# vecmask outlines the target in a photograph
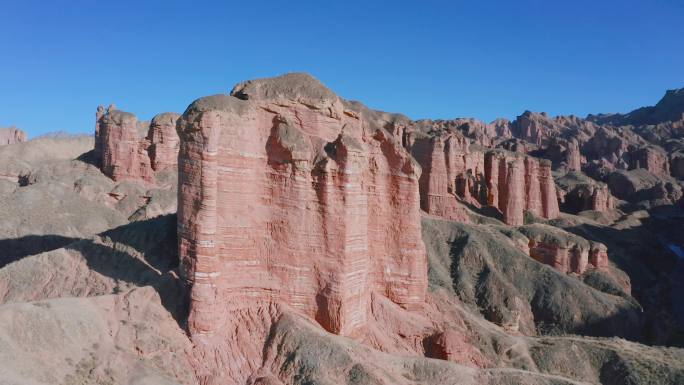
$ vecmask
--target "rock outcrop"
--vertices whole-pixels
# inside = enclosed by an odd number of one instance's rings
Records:
[[[0,128],[0,146],[5,145],[19,143],[27,141],[27,136],[25,132],[15,127],[11,127],[9,128]]]
[[[522,157],[516,154],[500,150],[493,150],[485,153],[485,178],[488,190],[487,199],[487,204],[497,208],[503,213],[504,222],[510,225],[523,225],[524,210],[544,218],[551,219],[556,218],[559,212],[556,188],[551,172],[551,163],[546,160],[541,160],[527,156]]]
[[[152,169],[156,172],[177,168],[178,154],[180,142],[176,129],[176,124],[180,115],[176,113],[163,113],[155,116],[151,122],[148,134],[149,145],[148,152]]]
[[[522,225],[525,211],[544,218],[551,219],[557,217],[559,213],[556,189],[551,173],[551,163],[545,160],[525,155],[525,151],[509,151],[484,147],[471,143],[460,132],[442,128],[438,125],[425,132],[428,121],[421,121],[422,131],[410,131],[412,139],[406,146],[420,165],[423,171],[420,180],[421,208],[429,214],[455,221],[469,222],[464,203],[477,207],[490,206],[499,210],[505,223],[513,225]],[[510,149],[515,149],[515,143],[511,143]]]
[[[642,168],[654,174],[664,176],[669,176],[670,174],[668,159],[666,154],[661,150],[652,146],[643,147],[630,153],[629,169],[637,169]]]
[[[642,168],[627,171],[619,170],[610,173],[607,179],[607,183],[611,192],[615,197],[631,202],[648,206],[654,206],[666,204],[672,204],[678,202],[684,194],[682,187],[674,178],[660,174],[654,174]]]
[[[520,227],[519,231],[529,239],[529,255],[537,261],[551,266],[560,272],[581,274],[585,272],[589,266],[596,268],[605,268],[608,264],[607,247],[601,243],[588,241],[583,238],[555,227],[539,224],[533,224]]]
[[[570,172],[556,179],[556,183],[562,193],[561,209],[566,212],[575,214],[582,211],[589,210],[604,212],[614,209],[616,207],[617,201],[610,191],[607,184],[593,180],[582,173],[577,171]]]
[[[367,117],[368,111],[356,104],[343,101],[316,80],[306,74],[288,74],[281,77],[251,81],[237,85],[230,95],[215,95],[199,99],[190,105],[179,121],[180,144],[178,230],[182,274],[192,286],[188,326],[195,343],[210,347],[231,331],[221,327],[256,303],[281,303],[291,307],[333,333],[349,335],[363,327],[369,318],[371,294],[385,297],[406,309],[420,309],[424,304],[427,285],[427,261],[420,228],[419,167],[391,132]]]
[[[137,120],[134,114],[118,110],[113,106],[106,108],[101,106],[97,108],[96,119],[95,148],[95,157],[103,173],[116,181],[127,179],[140,180],[152,182],[157,172],[176,168],[179,142],[175,127],[179,115],[174,113],[163,113],[154,117],[151,123]]]
[[[468,142],[461,134],[446,134],[414,139],[409,149],[422,168],[422,173],[419,181],[420,193],[420,207],[429,214],[452,220],[468,222],[468,218],[464,208],[456,198],[456,193],[468,200],[472,186],[468,185],[472,182],[467,177],[467,170],[473,171],[468,149]]]

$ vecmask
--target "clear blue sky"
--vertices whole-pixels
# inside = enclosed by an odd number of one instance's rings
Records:
[[[183,111],[191,101],[201,96],[229,91],[237,81],[295,71],[309,71],[344,98],[359,100],[373,108],[404,113],[413,118],[447,118],[470,116],[490,121],[499,116],[513,118],[525,109],[560,114],[628,111],[638,106],[654,104],[668,88],[684,87],[684,0],[637,0],[405,1],[200,1],[0,0],[0,126],[16,125],[34,136],[51,131],[92,132],[96,105],[114,103],[146,120],[161,111]]]

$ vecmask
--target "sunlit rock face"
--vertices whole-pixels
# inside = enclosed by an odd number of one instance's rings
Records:
[[[152,169],[156,172],[177,168],[179,146],[180,142],[176,129],[176,124],[180,115],[176,113],[163,113],[156,115],[152,120],[148,132],[149,147],[148,152]]]
[[[134,114],[118,110],[113,106],[106,108],[99,106],[96,115],[95,156],[103,173],[115,180],[131,179],[152,182],[156,172],[176,168],[179,140],[176,131],[176,121],[180,115],[173,113],[163,113],[155,116],[151,122],[139,121]]]
[[[497,208],[503,213],[503,219],[506,224],[513,225],[523,225],[524,211],[549,219],[556,218],[559,214],[559,209],[555,184],[551,174],[551,165],[549,161],[499,150],[487,151],[485,158],[485,177],[488,189],[487,204]]]
[[[469,143],[468,139],[458,132],[439,128],[419,135],[414,131],[407,147],[421,166],[420,188],[421,208],[429,214],[451,220],[462,222],[470,221],[463,205],[470,205],[478,207],[489,206],[497,209],[501,212],[504,222],[511,225],[522,225],[525,211],[544,218],[556,218],[559,212],[556,187],[551,174],[551,162],[526,155],[522,152],[513,152],[500,149],[490,149]]]
[[[27,137],[26,133],[22,130],[15,127],[8,128],[0,128],[0,146],[18,143],[25,142],[27,141]]]
[[[469,181],[465,178],[467,169],[472,169],[472,161],[468,151],[468,141],[462,135],[455,133],[445,133],[440,135],[416,139],[410,147],[411,153],[419,163],[423,172],[420,178],[420,207],[429,214],[452,220],[467,222],[468,218],[464,208],[456,199],[456,192],[461,191],[463,197],[469,197],[470,188],[468,186]]]
[[[304,74],[289,74],[280,77],[250,81],[237,85],[230,95],[218,95],[201,98],[190,105],[178,123],[180,138],[178,227],[182,274],[192,286],[188,326],[193,339],[200,344],[213,345],[234,316],[257,302],[285,303],[336,334],[350,335],[363,326],[369,317],[371,294],[383,296],[407,309],[422,308],[427,286],[427,265],[425,249],[421,238],[419,188],[420,168],[402,146],[401,141],[379,123],[376,115],[359,104],[343,101],[312,77]]]

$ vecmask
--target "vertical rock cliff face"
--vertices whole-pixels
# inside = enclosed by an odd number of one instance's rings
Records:
[[[568,171],[581,171],[581,154],[578,141],[574,139],[568,142],[566,153],[566,159],[567,167]]]
[[[526,202],[525,191],[525,172],[524,163],[519,159],[515,159],[506,165],[506,179],[504,192],[501,196],[505,197],[503,201],[502,209],[504,222],[511,225],[518,226],[524,224],[524,211]]]
[[[230,95],[218,95],[201,98],[190,105],[178,123],[180,136],[178,228],[182,273],[192,286],[189,325],[190,332],[197,344],[212,346],[231,333],[232,319],[246,313],[257,303],[280,303],[292,307],[335,334],[351,335],[368,321],[372,293],[383,296],[408,310],[423,307],[427,285],[427,261],[420,228],[419,168],[394,135],[368,116],[368,109],[340,99],[316,80],[305,74],[290,74],[281,77],[251,81],[236,86]],[[440,169],[445,182],[447,169]]]
[[[0,128],[0,146],[5,145],[18,143],[27,141],[27,136],[25,132],[15,127],[11,127],[9,128]]]
[[[412,132],[413,139],[407,147],[423,169],[420,181],[421,208],[430,214],[454,221],[469,222],[463,203],[478,207],[491,206],[499,210],[503,216],[504,222],[511,225],[522,225],[525,211],[547,219],[555,218],[560,214],[555,183],[551,174],[551,162],[523,154],[499,149],[489,149],[476,145],[471,149],[468,139],[458,132],[441,129],[419,134]]]
[[[423,171],[419,180],[420,194],[420,207],[429,214],[457,221],[468,221],[465,210],[457,200],[455,194],[459,189],[464,197],[468,191],[468,181],[465,177],[468,166],[468,144],[465,138],[458,134],[446,134],[420,138],[415,140],[410,148],[412,154],[419,163]]]
[[[487,204],[497,208],[503,213],[504,222],[510,225],[522,225],[525,210],[535,215],[549,219],[556,218],[559,214],[559,209],[555,184],[551,174],[551,162],[500,150],[491,150],[485,154],[485,177],[488,189]]]
[[[175,168],[177,161],[178,148],[179,142],[175,127],[179,115],[172,113],[164,113],[154,117],[151,124],[138,121],[134,114],[118,110],[113,105],[106,109],[99,106],[96,115],[95,155],[99,162],[103,173],[115,180],[132,179],[144,180],[149,182],[153,181],[155,172]]]
[[[154,117],[151,122],[147,138],[150,143],[148,152],[152,168],[155,172],[177,168],[179,146],[180,142],[176,129],[176,124],[180,115],[175,113],[162,113]]]

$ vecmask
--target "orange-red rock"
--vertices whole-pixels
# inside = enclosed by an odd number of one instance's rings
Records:
[[[549,219],[557,218],[560,213],[557,194],[556,191],[556,187],[551,170],[551,162],[547,160],[543,159],[539,161],[539,179],[542,201],[542,217]]]
[[[411,147],[411,152],[422,168],[422,173],[419,179],[421,208],[430,214],[457,221],[468,221],[465,211],[456,198],[457,187],[462,191],[468,183],[464,177],[467,166],[466,154],[468,153],[468,144],[465,138],[458,134],[447,134],[420,138],[416,139]]]
[[[154,117],[151,122],[149,130],[148,137],[150,144],[148,151],[152,167],[155,172],[177,168],[179,144],[180,140],[176,131],[176,124],[180,115],[176,113],[162,113]]]
[[[368,321],[371,293],[383,296],[407,309],[422,308],[427,286],[427,261],[420,229],[419,186],[420,169],[393,134],[366,116],[369,112],[356,104],[343,101],[316,80],[305,74],[290,74],[281,77],[251,81],[236,86],[231,95],[218,95],[201,98],[189,106],[179,122],[180,145],[178,231],[183,274],[192,286],[188,327],[196,344],[211,346],[232,330],[223,329],[237,313],[246,311],[254,301],[285,303],[334,333],[351,335]]]
[[[106,109],[100,105],[96,114],[95,155],[99,161],[102,172],[114,180],[133,179],[152,181],[156,171],[171,169],[176,167],[179,140],[175,130],[175,126],[178,114],[166,113],[158,115],[153,118],[152,123],[138,121],[134,114],[118,110],[113,105]]]
[[[469,364],[478,367],[485,367],[489,364],[486,359],[478,352],[473,350],[471,346],[467,341],[464,335],[452,329],[438,332],[426,339],[425,343],[426,347],[426,356],[459,363]]]
[[[501,208],[503,212],[503,219],[506,224],[517,226],[524,224],[525,194],[525,168],[522,159],[515,159],[507,164],[506,171],[506,180],[505,189],[501,196],[503,197],[503,204]]]
[[[488,191],[487,198],[487,204],[497,208],[503,213],[504,222],[511,225],[522,225],[525,210],[533,214],[549,219],[556,218],[559,214],[559,210],[555,183],[551,174],[551,163],[546,160],[541,160],[527,156],[523,157],[518,154],[499,150],[491,150],[485,154],[485,177]]]

